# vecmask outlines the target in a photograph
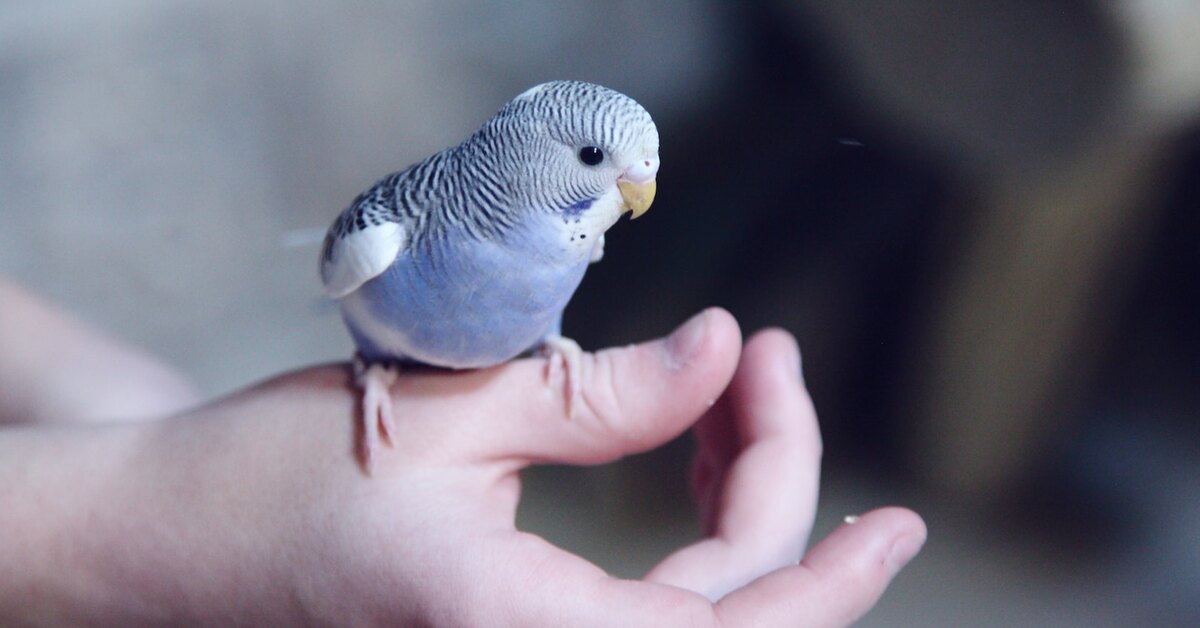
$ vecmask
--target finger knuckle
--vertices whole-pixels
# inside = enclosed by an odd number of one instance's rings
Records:
[[[630,445],[639,441],[640,432],[636,421],[631,421],[628,403],[618,383],[619,373],[611,353],[601,353],[591,356],[589,366],[590,376],[584,379],[581,391],[581,398],[587,414],[595,429],[617,448],[623,451]]]

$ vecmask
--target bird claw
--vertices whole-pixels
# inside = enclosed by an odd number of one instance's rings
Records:
[[[372,474],[374,467],[374,453],[378,450],[381,440],[390,446],[394,443],[395,423],[390,388],[398,376],[398,371],[395,366],[376,364],[367,365],[360,357],[355,359],[355,384],[363,391],[361,420],[362,432],[361,454],[363,466],[368,475]]]
[[[556,387],[562,380],[565,396],[565,409],[568,418],[574,418],[574,410],[581,394],[581,377],[582,349],[574,340],[561,336],[555,335],[544,339],[539,352],[548,359],[546,376],[548,384]]]

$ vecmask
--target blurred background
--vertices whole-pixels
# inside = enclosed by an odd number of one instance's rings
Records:
[[[818,535],[847,515],[888,503],[907,504],[926,517],[931,540],[862,626],[1011,626],[1200,625],[1200,28],[1200,4],[1191,0],[909,1],[567,3],[536,0],[484,5],[458,2],[8,1],[0,4],[0,271],[99,325],[174,362],[211,394],[225,393],[282,370],[350,356],[351,345],[333,306],[321,300],[316,264],[319,237],[337,212],[376,179],[463,138],[512,96],[545,79],[576,78],[609,85],[638,99],[656,117],[662,140],[659,198],[648,217],[610,232],[604,262],[593,267],[568,311],[564,329],[589,349],[659,336],[706,304],[729,308],[747,331],[776,324],[797,334],[827,443]],[[521,524],[587,556],[617,574],[635,576],[696,533],[684,480],[691,445],[686,437],[659,451],[597,469],[544,468],[529,473]]]

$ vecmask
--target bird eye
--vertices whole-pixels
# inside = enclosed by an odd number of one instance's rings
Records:
[[[600,164],[604,158],[604,154],[602,150],[595,146],[586,146],[579,151],[579,159],[585,164],[589,166],[595,166]]]

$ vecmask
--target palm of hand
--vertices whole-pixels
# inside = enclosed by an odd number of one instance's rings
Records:
[[[762,332],[742,349],[736,324],[728,314],[715,310],[697,317],[666,340],[586,355],[582,365],[583,395],[573,418],[565,418],[563,396],[543,382],[544,361],[532,358],[481,371],[412,373],[400,378],[392,389],[398,429],[394,447],[382,449],[374,477],[363,477],[353,459],[356,396],[345,367],[323,367],[285,376],[195,412],[192,421],[171,422],[193,432],[171,438],[221,439],[193,462],[178,461],[152,480],[149,493],[162,493],[164,483],[191,483],[200,494],[224,492],[221,531],[212,532],[203,519],[177,521],[176,538],[210,541],[213,565],[231,557],[254,568],[231,581],[271,620],[444,625],[584,625],[847,624],[870,608],[898,569],[917,551],[926,534],[919,518],[903,509],[884,509],[864,515],[857,524],[842,526],[801,559],[815,512],[821,443],[814,412],[799,375],[799,356],[791,337],[780,331]],[[615,579],[585,560],[515,528],[520,469],[536,463],[598,464],[657,447],[693,425],[699,447],[693,482],[707,537],[668,556],[640,580]],[[160,441],[157,451],[180,450]],[[240,548],[228,538],[247,539]],[[230,607],[229,617],[246,617]]]
[[[584,361],[584,404],[572,420],[564,417],[561,396],[542,383],[540,360],[524,360],[494,369],[465,373],[430,373],[401,378],[393,390],[400,435],[371,480],[359,479],[347,456],[342,481],[324,482],[333,491],[312,501],[324,505],[310,555],[314,567],[342,565],[313,580],[307,610],[339,623],[352,619],[467,625],[696,625],[756,621],[837,625],[851,621],[870,607],[907,556],[903,540],[925,535],[919,519],[903,509],[885,509],[865,516],[856,526],[843,526],[799,564],[815,512],[821,442],[812,407],[799,376],[799,357],[789,336],[767,331],[749,342],[739,364],[737,327],[727,315],[712,311],[670,340],[589,355]],[[670,555],[640,581],[615,579],[588,562],[514,526],[521,468],[539,462],[598,464],[659,445],[683,431],[702,414],[695,429],[700,449],[692,479],[709,536]],[[321,376],[344,386],[345,375],[328,370]]]

